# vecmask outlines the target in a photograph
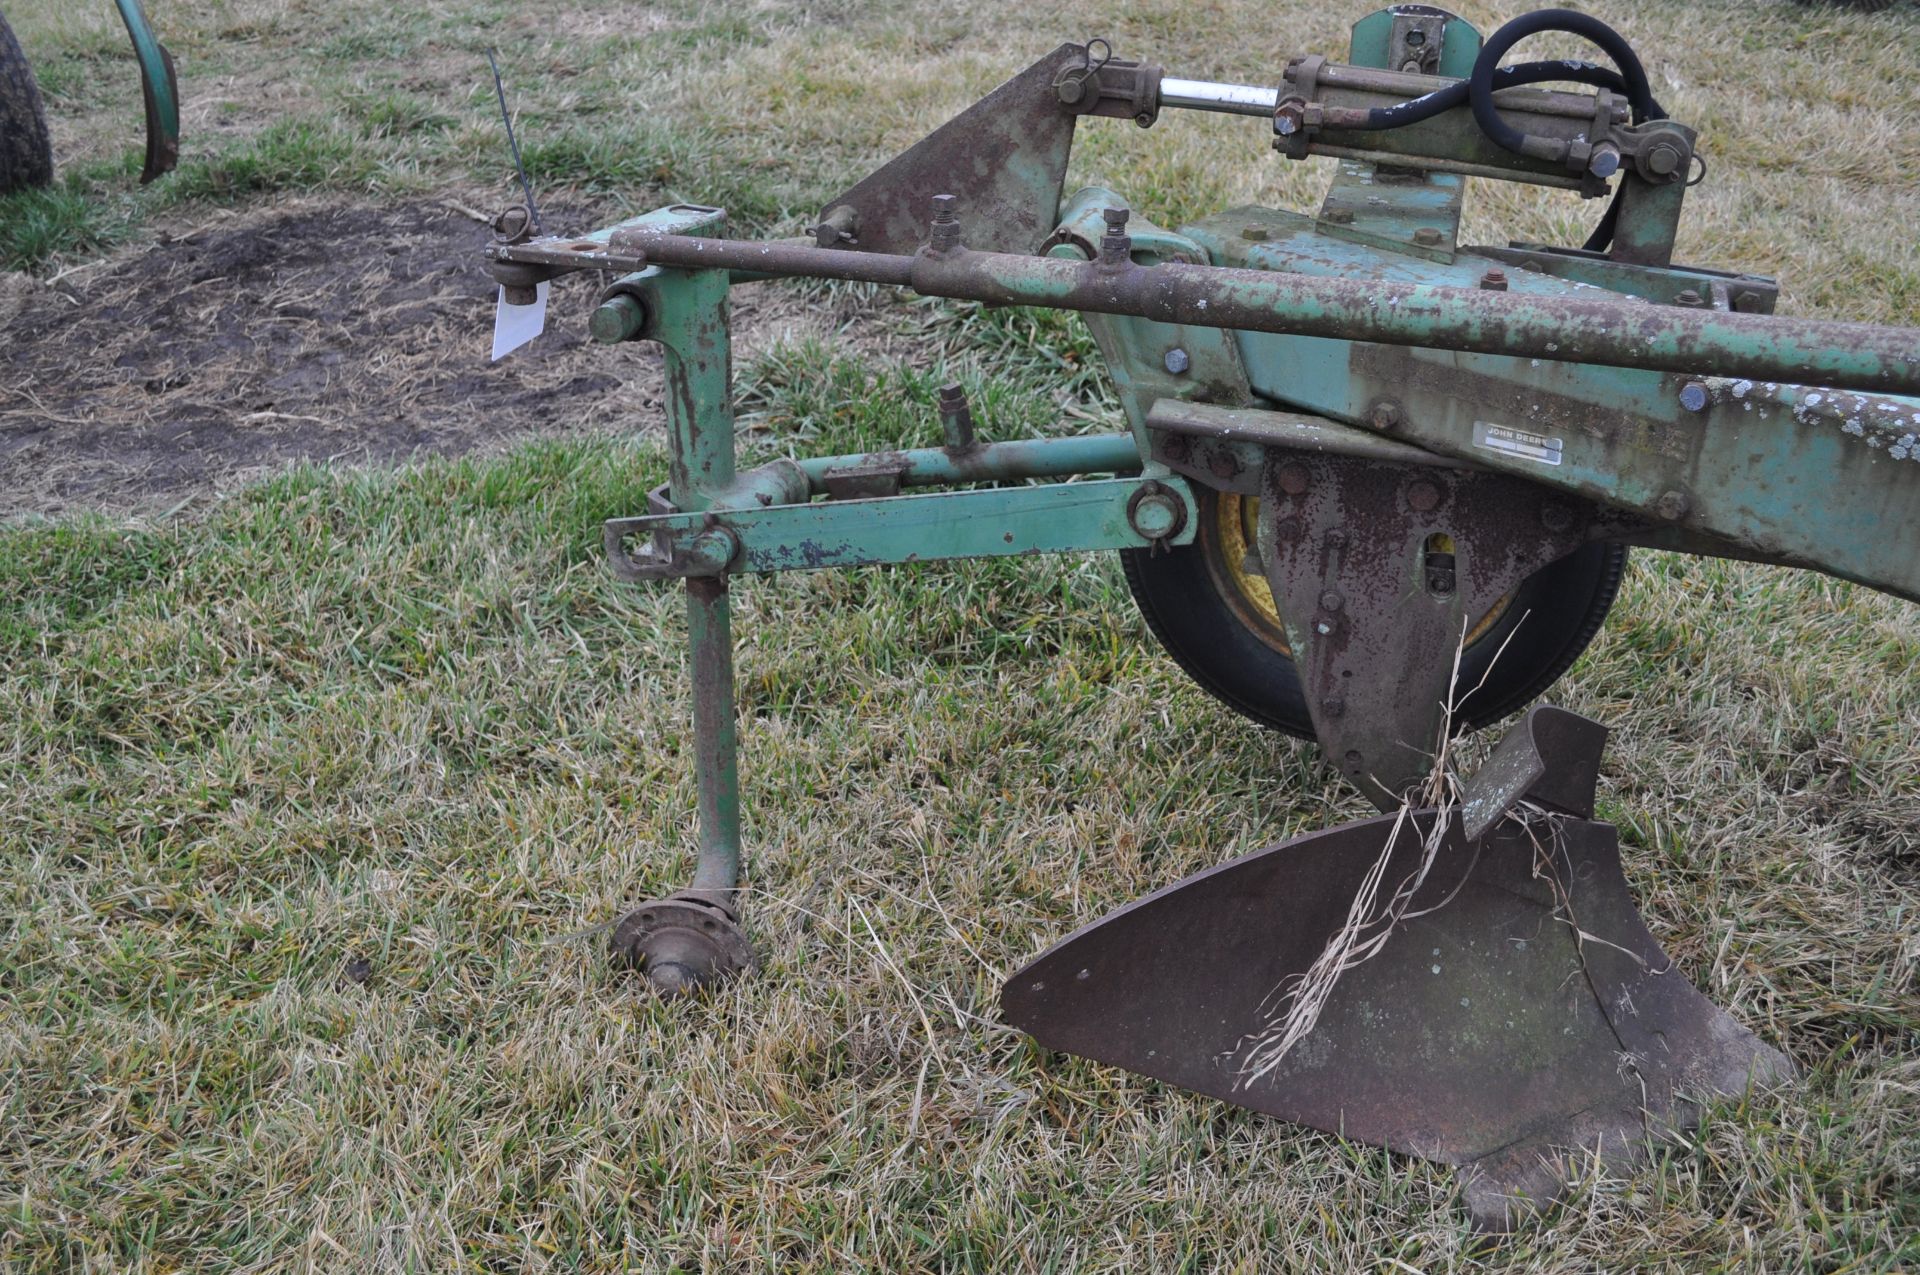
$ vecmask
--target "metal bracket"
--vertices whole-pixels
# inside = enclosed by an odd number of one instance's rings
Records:
[[[1453,705],[1473,688],[1452,686],[1457,650],[1511,590],[1529,575],[1586,543],[1599,521],[1591,505],[1528,482],[1498,474],[1271,450],[1263,474],[1259,550],[1286,629],[1319,743],[1340,771],[1382,809],[1396,809],[1410,789],[1429,774]]]
[[[1192,492],[1185,480],[1125,478],[1087,481],[666,514],[608,520],[602,532],[615,573],[630,579],[815,569],[960,558],[1016,556],[1052,552],[1091,551],[1191,543],[1197,521]],[[628,539],[651,536],[652,546],[635,554],[626,548]]]
[[[828,203],[813,233],[817,245],[905,255],[916,251],[926,236],[926,202],[931,195],[953,194],[965,222],[965,241],[976,249],[1032,253],[1055,225],[1077,115],[1058,98],[1055,83],[1061,74],[1087,64],[1087,49],[1065,43]]]
[[[1131,119],[1144,129],[1157,121],[1162,73],[1160,65],[1113,58],[1106,40],[1096,37],[1088,42],[1082,64],[1063,68],[1055,78],[1054,91],[1061,105],[1069,112]]]
[[[1392,23],[1389,39],[1389,67],[1405,73],[1438,74],[1446,31],[1453,15],[1421,5],[1397,5],[1392,11]]]

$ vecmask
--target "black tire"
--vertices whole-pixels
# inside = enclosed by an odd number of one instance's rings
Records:
[[[1265,586],[1262,580],[1249,593],[1234,558],[1245,542],[1234,543],[1233,523],[1241,516],[1240,498],[1197,488],[1200,524],[1194,544],[1152,555],[1146,550],[1121,550],[1123,573],[1153,636],[1198,685],[1236,711],[1257,722],[1310,741],[1314,734],[1302,687],[1268,593],[1263,607],[1254,595]],[[1461,656],[1461,685],[1480,687],[1462,702],[1455,729],[1471,729],[1499,720],[1539,696],[1570,667],[1599,631],[1619,588],[1628,554],[1624,546],[1593,543],[1537,572],[1518,587],[1490,622],[1481,623]]]
[[[28,62],[4,17],[0,17],[0,195],[51,184],[53,177],[53,159],[43,100]]]

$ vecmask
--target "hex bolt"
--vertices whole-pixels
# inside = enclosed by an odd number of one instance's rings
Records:
[[[1558,533],[1568,531],[1572,527],[1574,519],[1572,510],[1566,505],[1555,502],[1550,502],[1542,506],[1540,513],[1540,521],[1547,530]]]
[[[1415,244],[1430,247],[1439,245],[1443,238],[1441,231],[1432,227],[1422,227],[1415,230],[1412,239]]]
[[[1742,291],[1735,295],[1733,302],[1734,308],[1737,312],[1746,313],[1756,313],[1763,312],[1765,308],[1765,298],[1759,293],[1751,291]]]
[[[1181,375],[1186,373],[1191,365],[1190,355],[1182,348],[1176,347],[1166,351],[1163,362],[1167,372],[1174,375]]]
[[[1281,137],[1291,137],[1300,131],[1304,122],[1305,102],[1298,98],[1291,98],[1278,105],[1274,118],[1273,131]]]
[[[594,341],[604,344],[614,344],[633,339],[645,324],[645,309],[639,300],[628,294],[617,294],[603,301],[593,312],[589,320],[589,331]]]
[[[1663,493],[1654,501],[1653,512],[1660,518],[1667,521],[1677,521],[1683,518],[1690,512],[1691,505],[1690,497],[1683,491],[1674,488]]]
[[[1269,231],[1265,226],[1250,224],[1243,227],[1240,232],[1240,237],[1245,240],[1255,242],[1266,241],[1269,237]]]
[[[1430,512],[1439,506],[1443,497],[1439,487],[1433,482],[1422,479],[1411,483],[1407,489],[1406,498],[1409,506],[1415,511],[1424,513]]]
[[[1278,481],[1282,491],[1289,495],[1298,496],[1306,492],[1310,483],[1310,475],[1305,467],[1296,463],[1289,463],[1279,468]]]
[[[930,230],[929,250],[935,253],[949,251],[959,244],[960,226],[956,211],[958,199],[950,194],[941,194],[933,197],[931,202],[933,214]]]
[[[1503,292],[1509,290],[1509,279],[1505,272],[1499,269],[1489,269],[1481,277],[1479,281],[1479,287],[1484,290]]]
[[[1685,410],[1696,413],[1705,411],[1710,401],[1710,394],[1707,386],[1701,381],[1695,380],[1685,383],[1681,388],[1679,394],[1679,403]]]
[[[1404,421],[1403,412],[1399,404],[1391,400],[1382,400],[1374,404],[1369,415],[1370,422],[1375,429],[1389,431],[1398,428]]]
[[[1621,161],[1621,156],[1617,147],[1611,143],[1602,143],[1594,148],[1589,157],[1587,167],[1589,172],[1598,177],[1605,178],[1611,177],[1618,171]]]
[[[1692,289],[1680,291],[1674,298],[1674,305],[1686,307],[1698,307],[1704,304],[1699,292]]]

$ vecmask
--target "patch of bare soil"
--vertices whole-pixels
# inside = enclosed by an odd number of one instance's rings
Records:
[[[495,286],[480,264],[487,228],[450,204],[427,200],[386,206],[303,205],[250,212],[40,284],[9,275],[0,291],[0,517],[94,508],[123,512],[159,510],[295,461],[362,463],[489,448],[529,435],[660,427],[660,360],[654,346],[595,347],[585,334],[594,283],[578,280],[556,282],[547,333],[495,365],[488,362]],[[789,298],[758,289],[735,294],[736,330],[750,346],[796,321]],[[597,224],[582,212],[564,225]]]

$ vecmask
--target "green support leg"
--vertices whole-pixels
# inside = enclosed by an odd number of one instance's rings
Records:
[[[737,749],[728,586],[724,575],[686,580],[698,799],[699,857],[691,887],[664,900],[642,904],[619,923],[613,938],[614,955],[640,968],[654,987],[664,994],[686,994],[713,985],[751,966],[754,955],[737,923],[734,901],[741,861]],[[635,282],[646,313],[643,334],[664,348],[671,461],[669,494],[677,509],[703,511],[735,478],[735,449],[728,302],[729,278],[725,271],[649,271]]]
[[[734,701],[729,599],[727,577],[689,578],[686,582],[694,703],[693,708],[698,792],[699,856],[691,891],[710,897],[718,904],[730,908],[739,877],[741,850],[737,733]]]

